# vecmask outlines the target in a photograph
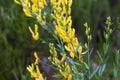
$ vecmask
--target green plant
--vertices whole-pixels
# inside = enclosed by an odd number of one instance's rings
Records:
[[[97,54],[95,59],[91,59],[92,55],[93,55],[92,40],[95,37],[92,37],[91,30],[89,26],[88,26],[86,22],[84,25],[86,29],[85,33],[87,38],[87,42],[85,44],[81,43],[75,35],[75,30],[72,26],[71,10],[72,0],[61,0],[55,1],[57,0],[51,0],[49,5],[45,0],[30,0],[32,1],[26,0],[18,0],[20,1],[15,0],[16,3],[22,5],[23,9],[23,11],[27,17],[31,17],[36,19],[38,22],[43,28],[46,31],[52,36],[53,40],[52,42],[48,41],[49,45],[49,51],[51,55],[48,59],[49,59],[57,72],[56,73],[53,77],[60,80],[84,80],[88,79],[89,80],[98,79],[96,80],[115,78],[113,79],[117,79],[117,67],[119,63],[118,61],[119,59],[120,58],[115,56],[116,60],[115,59],[116,63],[113,67],[109,67],[109,64],[108,64],[111,58],[109,52],[109,42],[110,36],[112,32],[111,25],[111,18],[109,17],[107,17],[105,29],[104,33],[104,37],[105,41],[103,43],[103,49],[99,51],[98,49],[96,52]],[[36,56],[38,54],[35,54],[35,56],[36,60],[33,64],[28,67],[27,68],[31,75],[35,80],[41,79],[43,80],[43,77],[40,72],[38,64],[39,60],[38,56]],[[38,26],[39,25],[35,24],[35,30],[32,30],[30,26],[29,28],[29,32],[30,31],[35,42],[39,41],[39,33]],[[112,72],[107,69],[114,69],[114,77],[109,77],[111,73]],[[106,73],[110,73],[106,75],[108,77],[107,78],[102,76]],[[95,64],[97,66],[91,66]],[[94,62],[94,60],[98,60]],[[34,66],[36,67],[34,70]],[[117,55],[119,52],[118,50]]]

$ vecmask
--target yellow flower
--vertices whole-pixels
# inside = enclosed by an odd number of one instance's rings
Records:
[[[82,55],[79,55],[79,61],[82,62],[83,62],[83,58]]]
[[[60,37],[64,40],[62,41],[65,42],[69,43],[70,41],[69,37],[65,36]]]
[[[56,64],[60,64],[60,60],[56,57],[54,57],[53,60],[54,60]]]
[[[36,73],[34,71],[34,65],[32,64],[28,66],[27,69],[30,73],[31,75],[31,77],[36,77]]]
[[[43,9],[44,7],[44,6],[43,2],[40,2],[38,3],[40,8]]]
[[[85,48],[88,48],[88,44],[86,42],[85,44]]]
[[[17,4],[20,4],[20,1],[16,0],[13,1]]]
[[[37,19],[40,25],[45,25],[43,23],[42,16],[43,15],[39,14],[37,15]]]
[[[23,12],[24,12],[26,16],[31,17],[32,17],[30,10],[27,8],[23,8]]]
[[[60,69],[59,71],[62,76],[66,79],[68,75],[68,74],[64,72]]]
[[[29,26],[29,31],[30,31],[34,40],[38,40],[39,38],[38,27],[35,23],[35,31],[34,33],[30,27]]]
[[[37,78],[36,76],[35,80],[44,80],[42,74],[40,72],[38,65],[36,65],[36,70]]]
[[[36,52],[34,52],[34,56],[36,59],[40,59],[39,58]]]
[[[24,7],[28,7],[30,1],[28,0],[22,0],[24,1],[23,4]]]
[[[34,66],[33,63],[30,67],[30,64],[27,68],[28,71],[31,72],[34,70]]]
[[[66,55],[65,53],[62,57],[61,62],[62,62],[66,59]]]
[[[64,7],[65,5],[65,0],[62,0],[61,2]]]
[[[46,0],[43,0],[43,3],[46,7],[47,3]]]
[[[36,52],[34,52],[34,56],[36,59],[34,63],[33,65],[33,63],[27,67],[27,70],[30,72],[31,76],[32,77],[36,80],[44,80],[42,74],[41,74],[39,69],[38,62],[39,58]]]
[[[35,65],[39,63],[39,58],[36,52],[34,52],[35,62],[34,63]]]
[[[71,52],[70,51],[70,55],[72,58],[73,60],[75,57],[75,53]]]
[[[72,75],[70,73],[68,76],[68,80],[72,80]]]
[[[31,0],[32,3],[37,3],[37,0]]]
[[[82,47],[81,45],[78,49],[78,53],[81,54],[82,52]]]
[[[75,29],[68,28],[68,35],[71,40],[74,36],[75,34]]]
[[[50,0],[52,5],[55,6],[56,4],[56,0]]]
[[[63,7],[63,11],[62,11],[64,15],[66,13],[66,9],[67,8]]]
[[[44,80],[42,74],[41,74],[36,78],[34,79],[36,80]]]
[[[70,73],[70,66],[68,64],[65,69],[66,72],[69,73]]]
[[[69,0],[68,6],[71,7],[72,3],[72,0]]]
[[[57,52],[55,47],[53,43],[49,43],[50,50],[48,51],[53,55],[55,56],[53,57],[57,57]]]
[[[68,27],[71,27],[72,25],[72,20],[70,20],[68,24]]]
[[[70,15],[67,19],[66,24],[70,22],[71,21],[71,17]],[[71,27],[71,26],[70,25],[70,27]]]
[[[52,18],[56,19],[56,16],[53,14],[51,14]]]
[[[56,26],[56,33],[57,31],[58,35],[62,35],[62,36],[66,35],[66,32],[60,27],[62,26]]]
[[[69,43],[67,46],[65,44],[65,49],[70,52],[73,52],[74,50],[74,46],[73,48],[72,44]]]
[[[57,1],[59,2],[56,2],[56,5],[59,6],[61,5],[61,0]]]
[[[73,46],[77,47],[78,45],[78,38],[73,38],[71,42]]]
[[[71,13],[71,8],[68,8],[68,15],[72,14]]]
[[[70,38],[67,36],[65,35],[67,35],[64,29],[61,28],[61,26],[56,26],[56,32],[63,40],[63,42],[69,43],[70,42]]]
[[[35,2],[32,6],[32,10],[33,12],[37,12],[38,10],[38,6]]]
[[[67,46],[65,44],[65,48],[69,53],[70,51],[70,55],[74,60],[75,55],[74,51],[75,53],[74,46],[73,45],[69,43]]]
[[[65,4],[66,6],[68,1],[67,0],[63,0],[65,1]],[[63,6],[64,6],[64,5],[63,4]]]

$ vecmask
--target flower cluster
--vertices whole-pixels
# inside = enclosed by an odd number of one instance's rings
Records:
[[[36,32],[33,32],[32,28],[31,30],[31,27],[29,27],[29,31],[30,31],[34,40],[38,40],[39,38],[38,26],[39,25],[35,24],[35,30],[33,30]]]
[[[82,63],[82,47],[78,41],[78,39],[79,38],[75,37],[75,29],[70,26],[72,26],[71,11],[72,0],[61,0],[55,1],[57,0],[51,0],[51,3],[53,7],[53,13],[51,15],[54,20],[53,25],[54,23],[55,28],[55,32],[63,41],[64,42],[66,43],[64,47],[65,47],[66,51],[67,51],[71,54],[69,54],[72,59],[74,59],[78,54],[79,56],[79,58]]]
[[[112,23],[111,22],[111,18],[109,17],[107,18],[105,30],[104,35],[106,41],[105,42],[103,45],[103,54],[100,53],[99,50],[94,50],[91,45],[92,36],[91,34],[91,30],[87,23],[84,24],[85,28],[86,28],[85,33],[87,37],[87,43],[85,43],[84,48],[85,52],[83,52],[83,47],[81,43],[80,43],[78,39],[75,35],[75,29],[73,28],[72,27],[71,8],[72,4],[72,0],[49,0],[46,2],[47,0],[14,0],[15,2],[16,3],[22,5],[23,9],[23,11],[27,17],[31,17],[37,19],[37,20],[41,26],[45,26],[41,28],[43,28],[51,34],[54,38],[56,42],[52,43],[49,43],[49,51],[51,55],[51,56],[47,58],[51,61],[51,63],[54,67],[54,69],[58,71],[55,75],[56,79],[58,78],[58,80],[94,80],[99,79],[97,78],[104,80],[103,76],[102,76],[106,68],[106,66],[110,66],[106,63],[109,61],[108,51],[109,45],[109,39],[112,32],[112,28],[110,27]],[[39,58],[36,52],[34,52],[35,62],[28,66],[27,69],[30,73],[32,78],[33,77],[36,80],[44,80],[44,79],[41,73],[38,65],[39,63]],[[38,26],[36,23],[34,26],[34,30],[30,27],[29,26],[29,30],[31,34],[33,39],[37,41],[39,38]],[[98,51],[94,53],[97,53],[98,57],[93,59],[92,61],[91,56],[94,51]],[[86,60],[83,61],[83,54],[86,54],[87,52],[87,56],[85,56],[87,60],[87,62],[85,62]],[[116,71],[114,72],[117,77],[117,72],[116,72],[119,68],[117,69],[116,65],[114,63]],[[101,62],[97,64],[96,61],[95,62],[96,58],[98,61],[97,62]],[[49,5],[49,7],[47,3],[51,4]],[[119,62],[119,60],[117,61],[116,59],[116,62]],[[100,58],[100,60],[97,59],[98,58]],[[117,79],[116,77],[115,80]]]
[[[32,77],[36,80],[44,80],[42,74],[40,72],[38,64],[39,62],[39,58],[36,52],[34,52],[34,56],[36,60],[35,61],[35,62],[28,66],[27,69],[30,73],[31,74],[31,78]]]
[[[72,76],[70,67],[66,61],[65,60],[67,56],[66,55],[66,54],[63,55],[61,59],[58,59],[57,51],[56,48],[55,48],[53,43],[51,43],[49,44],[50,50],[50,52],[53,57],[49,57],[49,59],[52,63],[54,65],[58,67],[58,70],[61,75],[66,79],[68,80],[72,80]]]
[[[112,25],[110,15],[108,18],[107,16],[106,25],[107,25],[105,29],[106,31],[106,36],[105,34],[106,41],[107,41],[109,37],[112,32],[112,29],[109,27]]]
[[[89,42],[92,38],[92,36],[90,34],[90,28],[86,22],[84,25],[86,28],[85,34],[86,34],[88,40]]]
[[[49,58],[49,59],[53,65],[57,67],[57,69],[60,74],[65,79],[70,80],[74,79],[74,76],[76,76],[72,73],[76,73],[74,72],[73,65],[75,69],[76,67],[76,66],[71,64],[69,60],[67,59],[75,60],[76,58],[77,62],[83,62],[83,48],[79,42],[77,37],[75,35],[75,30],[76,29],[72,28],[72,25],[71,12],[72,0],[50,0],[51,8],[52,8],[50,12],[52,18],[49,19],[53,19],[54,32],[53,34],[59,38],[63,42],[63,46],[62,47],[64,50],[63,54],[61,54],[61,60],[59,56],[58,58],[58,53],[61,53],[60,49],[58,52],[57,50],[54,46],[54,44],[52,43],[49,44],[50,50],[49,50],[52,56],[50,57]],[[15,0],[15,1],[17,4],[21,4],[23,8],[23,10],[26,16],[31,17],[35,17],[38,21],[41,26],[47,25],[46,24],[46,13],[44,9],[47,5],[46,0],[18,0],[20,1]],[[34,53],[35,55],[36,60],[35,63],[28,67],[27,68],[29,72],[30,72],[32,77],[33,77],[37,80],[37,79],[42,80],[43,80],[42,76],[39,70],[38,65],[39,58],[38,58],[36,53]],[[32,36],[34,40],[38,40],[39,38],[38,26],[35,23],[35,30],[33,31],[30,26],[29,29],[29,30],[32,35]],[[37,67],[35,69],[34,71],[34,66]]]
[[[46,0],[13,0],[16,2],[14,3],[21,4],[23,8],[23,12],[24,12],[26,16],[31,17],[35,16],[38,21],[42,26],[46,24],[46,20],[45,17],[46,13],[44,12],[42,12],[46,5],[47,5]]]

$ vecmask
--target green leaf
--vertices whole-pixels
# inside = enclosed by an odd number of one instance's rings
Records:
[[[114,78],[117,78],[117,74],[118,72],[115,67],[114,72]]]
[[[93,47],[90,51],[90,53],[89,57],[90,57],[93,51]]]
[[[99,69],[100,66],[98,66],[93,72],[90,77],[91,80],[92,78],[96,73]]]
[[[102,75],[105,70],[106,66],[106,64],[104,64],[101,66],[100,67],[98,72],[99,76],[103,76]]]
[[[106,54],[108,50],[109,44],[105,43],[103,45],[104,54]]]
[[[88,69],[89,71],[89,67],[84,61],[81,65],[83,70],[84,70]]]
[[[59,74],[54,74],[56,75],[51,76],[57,78],[62,76]]]
[[[103,59],[99,51],[97,51],[97,53],[99,57],[101,62],[103,62]]]
[[[73,65],[74,65],[74,62],[71,58],[67,57],[68,61]]]

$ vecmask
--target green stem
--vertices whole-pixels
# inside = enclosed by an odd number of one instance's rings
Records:
[[[89,47],[90,41],[88,41],[88,64],[89,68],[88,73],[88,79],[90,80],[90,45]]]

